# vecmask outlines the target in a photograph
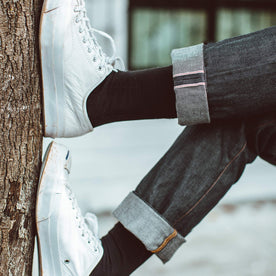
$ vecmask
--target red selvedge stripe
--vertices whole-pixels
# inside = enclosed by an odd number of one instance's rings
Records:
[[[173,87],[177,89],[178,88],[183,88],[192,87],[201,86],[205,86],[206,84],[206,82],[201,82],[199,83],[187,84],[175,86]]]
[[[204,73],[204,70],[197,70],[199,71],[195,71],[183,73],[174,74],[173,77],[174,79],[176,77],[189,75],[194,74]]]

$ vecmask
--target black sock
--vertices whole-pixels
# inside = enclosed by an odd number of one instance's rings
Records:
[[[104,250],[104,254],[102,258],[98,264],[90,275],[91,276],[127,276],[129,275],[152,255],[152,253],[146,249],[142,242],[126,229],[118,222],[114,227],[106,236],[102,238],[102,243]]]
[[[97,88],[92,91],[87,100],[87,109],[90,120],[94,127],[104,124],[119,121],[145,119],[170,118],[176,118],[175,95],[173,85],[172,70],[172,66],[168,66],[168,67],[136,71],[120,72],[112,72]]]

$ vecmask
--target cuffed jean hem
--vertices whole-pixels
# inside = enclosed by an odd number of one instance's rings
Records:
[[[130,193],[113,213],[116,218],[121,222],[121,224],[133,234],[144,244],[148,251],[150,251],[155,254],[161,259],[164,264],[169,261],[176,251],[186,240],[163,218],[151,207],[147,203],[141,199],[134,193],[134,192]]]
[[[190,125],[206,123],[210,123],[209,106],[208,108],[206,77],[204,63],[203,44],[193,46],[179,49],[174,49],[171,54],[173,67],[174,88],[176,96],[176,108],[179,125]]]

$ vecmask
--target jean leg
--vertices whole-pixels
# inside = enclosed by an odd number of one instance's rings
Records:
[[[261,114],[265,111],[272,111],[276,109],[276,26],[261,31],[211,44],[207,44],[204,50],[204,54],[207,82],[208,98],[210,114],[211,119],[240,118],[247,118],[253,115]]]
[[[254,115],[261,114],[265,111],[271,111],[276,110],[276,26],[246,35],[224,40],[219,42],[173,50],[172,55],[174,86],[176,97],[176,107],[179,124],[184,125],[213,122],[220,119],[231,119],[235,118],[240,119],[249,118]]]
[[[240,123],[233,123],[229,122],[188,127],[182,133],[170,149],[141,182],[135,191],[128,196],[117,209],[114,214],[126,228],[138,237],[151,252],[155,253],[164,262],[168,261],[180,245],[184,242],[184,238],[207,214],[219,201],[231,187],[240,177],[246,165],[254,160],[258,153],[276,165],[276,122],[275,118],[264,122]]]

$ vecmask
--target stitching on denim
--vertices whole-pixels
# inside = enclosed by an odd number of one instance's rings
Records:
[[[161,251],[172,239],[176,237],[178,233],[176,233],[178,232],[174,229],[173,233],[167,237],[161,245],[161,246],[156,249],[157,250],[150,251],[153,253],[157,253]]]
[[[187,212],[177,220],[173,224],[174,226],[181,220],[194,210],[198,205],[209,193],[214,187],[223,175],[225,172],[229,167],[239,156],[245,149],[247,145],[247,143],[245,143],[241,149],[233,158],[224,168],[218,177],[214,182],[204,194]]]

